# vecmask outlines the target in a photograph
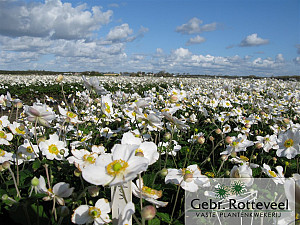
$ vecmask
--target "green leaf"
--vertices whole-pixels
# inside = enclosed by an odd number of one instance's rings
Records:
[[[157,216],[161,218],[162,221],[169,223],[171,222],[170,219],[170,218],[169,214],[165,213],[163,213],[157,212]]]
[[[35,160],[32,165],[33,170],[35,171],[40,168],[41,164],[42,163],[38,160]]]
[[[154,219],[148,221],[148,225],[160,225],[160,220],[158,218],[154,218]]]

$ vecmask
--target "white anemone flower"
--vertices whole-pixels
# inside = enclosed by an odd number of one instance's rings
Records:
[[[295,157],[296,155],[300,154],[300,129],[296,130],[291,129],[285,132],[281,132],[278,136],[278,143],[279,147],[276,153],[278,157],[285,157],[289,159],[291,159]]]
[[[111,221],[108,214],[109,213],[111,212],[111,208],[109,203],[107,199],[101,198],[95,203],[95,206],[84,205],[80,205],[79,207],[75,209],[73,214],[71,218],[71,221],[76,224],[86,224],[93,223],[94,225],[98,225],[110,223]]]
[[[252,170],[250,166],[246,164],[242,164],[244,165],[237,166],[235,165],[232,169],[230,174],[230,178],[234,180],[239,180],[245,183],[246,186],[251,186],[253,184],[254,180],[254,178],[252,176]]]
[[[40,176],[39,181],[39,183],[37,187],[37,192],[46,194],[49,196],[44,197],[43,200],[48,201],[53,199],[59,203],[57,204],[64,205],[64,199],[62,198],[66,198],[70,196],[73,192],[74,188],[70,188],[68,183],[62,182],[60,182],[54,185],[53,188],[47,189],[45,180],[43,176]]]
[[[168,169],[168,173],[166,177],[165,178],[165,183],[172,183],[178,185],[179,185],[185,190],[191,192],[195,192],[198,190],[199,186],[203,187],[207,187],[210,186],[209,178],[206,176],[201,174],[201,171],[197,165],[191,165],[186,168],[180,169]]]
[[[9,133],[7,133],[1,129],[0,130],[0,145],[10,145],[10,144],[9,140],[10,142],[13,138],[13,134]]]
[[[137,156],[141,156],[144,157],[149,160],[149,165],[151,165],[153,164],[157,161],[159,157],[159,153],[157,151],[157,147],[155,143],[153,142],[142,142],[142,139],[140,138],[135,137],[131,132],[126,132],[125,134],[124,132],[121,142],[123,144],[128,144],[135,145],[136,147],[135,152]]]
[[[13,161],[13,157],[12,159],[13,153],[8,152],[2,149],[0,149],[0,163],[2,163],[6,161]]]
[[[270,166],[264,163],[263,166],[262,171],[267,175],[273,179],[273,181],[277,184],[275,185],[280,184],[284,184],[285,180],[285,179],[283,172],[283,167],[281,166],[277,166],[275,167],[277,171],[277,173],[275,173],[275,172],[271,170]]]
[[[108,93],[104,88],[104,87],[99,85],[99,80],[95,77],[91,77],[88,81],[85,76],[82,76],[83,80],[85,86],[88,90],[96,92],[99,95],[104,95]]]
[[[85,149],[76,150],[78,149],[72,149],[71,152],[74,155],[67,158],[70,164],[74,164],[81,172],[82,170],[82,169],[90,165],[95,164],[96,160],[100,154],[105,154],[104,150],[102,151],[99,150],[101,149],[96,146],[93,146],[92,148],[92,152],[89,151]]]
[[[221,155],[224,154],[228,155],[232,153],[233,151],[235,152],[246,151],[246,148],[250,146],[254,145],[254,142],[247,140],[247,136],[242,134],[240,134],[236,137],[232,137],[232,142],[228,145],[227,146],[226,150],[220,153]]]
[[[49,107],[45,104],[37,103],[33,103],[33,106],[25,106],[25,113],[28,115],[27,120],[31,122],[38,122],[42,125],[48,127],[49,127],[53,119],[55,119],[55,114],[50,107]]]
[[[101,155],[97,158],[96,163],[87,167],[82,170],[82,175],[85,180],[90,183],[96,185],[110,185],[108,186],[120,185],[134,179],[138,174],[146,170],[148,166],[148,159],[143,157],[135,156],[135,152],[136,146],[132,145],[126,145],[116,144],[112,150],[112,154]]]
[[[21,125],[21,124],[14,121],[13,123],[8,126],[12,133],[15,135],[25,136],[26,133],[28,133],[28,131],[24,125]]]
[[[7,127],[10,123],[8,119],[8,116],[7,116],[3,115],[5,116],[0,117],[0,128]]]
[[[264,137],[260,136],[256,136],[256,138],[258,141],[254,143],[258,143],[262,144],[262,147],[265,152],[269,152],[269,150],[274,149],[278,149],[279,147],[277,143],[277,136],[275,135],[267,135]]]
[[[58,105],[58,107],[60,114],[65,118],[63,119],[70,121],[68,122],[75,124],[80,123],[82,122],[78,119],[78,115],[77,114],[70,111],[68,111]]]
[[[51,136],[50,134],[50,139],[43,141],[39,143],[40,150],[41,150],[43,155],[45,155],[47,159],[54,160],[52,159],[60,160],[64,160],[66,156],[68,156],[69,153],[67,148],[65,142],[61,141],[59,141],[59,138],[57,134],[52,134]]]
[[[169,203],[167,202],[157,201],[159,200],[156,200],[162,196],[162,190],[158,191],[149,187],[145,186],[143,182],[143,179],[137,179],[136,182],[136,186],[132,181],[132,192],[136,197],[140,198],[142,194],[142,198],[158,207],[164,207]],[[141,186],[140,184],[141,181]]]
[[[17,155],[18,153],[18,164],[22,163],[24,161],[32,161],[36,159],[34,158],[37,158],[39,153],[39,149],[37,145],[32,145],[28,139],[25,139],[23,144],[18,147]]]
[[[112,116],[114,112],[113,111],[113,107],[112,103],[113,104],[111,99],[109,95],[106,95],[101,97],[101,109],[104,114],[108,117],[111,117]]]

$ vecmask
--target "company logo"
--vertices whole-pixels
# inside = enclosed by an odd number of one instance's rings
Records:
[[[246,187],[244,183],[245,182],[239,181],[233,181],[231,185],[229,186],[225,186],[227,185],[222,184],[215,188],[215,191],[214,191],[217,198],[222,199],[224,199],[228,197],[229,196],[235,195],[238,196],[246,192]]]

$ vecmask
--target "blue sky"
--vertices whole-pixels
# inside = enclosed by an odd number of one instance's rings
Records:
[[[54,0],[27,1],[13,0],[0,0],[0,70],[26,70],[30,69],[64,71],[84,71],[89,70],[118,72],[125,71],[136,71],[157,72],[163,70],[174,73],[240,75],[247,75],[251,74],[268,76],[285,75],[300,75],[300,1],[296,0],[157,0],[134,0],[122,1],[106,0],[100,1]]]

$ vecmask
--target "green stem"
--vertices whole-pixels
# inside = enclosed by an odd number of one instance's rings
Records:
[[[10,170],[11,176],[12,176],[16,191],[17,191],[17,197],[21,198],[21,197],[18,187],[14,174],[10,167],[8,167],[9,172]]]
[[[172,223],[173,217],[175,211],[176,205],[178,198],[179,194],[182,181],[181,181],[179,185],[178,186],[176,195],[174,204],[171,216],[170,221],[170,225]]]

